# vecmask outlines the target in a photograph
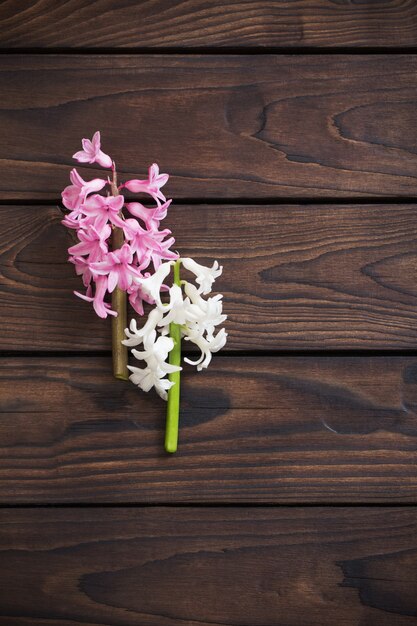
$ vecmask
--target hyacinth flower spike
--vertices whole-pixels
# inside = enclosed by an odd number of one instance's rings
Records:
[[[185,357],[184,362],[195,365],[200,372],[209,366],[213,353],[218,351],[226,344],[227,334],[223,328],[215,334],[216,327],[224,322],[227,316],[222,313],[222,295],[218,295],[204,299],[203,296],[208,294],[214,281],[223,271],[216,261],[212,267],[205,267],[188,258],[175,260],[162,263],[154,274],[145,278],[134,277],[134,281],[140,284],[141,288],[155,303],[155,307],[151,311],[145,324],[139,330],[134,319],[130,322],[130,327],[125,329],[126,337],[123,344],[132,348],[132,354],[138,361],[144,361],[146,365],[144,369],[129,366],[131,373],[130,380],[144,391],[149,391],[153,387],[161,398],[167,399],[167,411],[165,441],[165,450],[170,453],[176,452],[178,445],[178,438],[180,407],[181,353],[181,344],[182,338],[195,344],[202,353],[195,361]],[[180,270],[182,265],[194,274],[198,287],[190,282],[181,279]],[[169,290],[169,301],[163,302],[163,290],[170,274],[173,274],[173,283]],[[164,356],[167,361],[163,364],[160,357],[162,344],[164,348]],[[157,332],[161,333],[159,339],[170,339],[158,345]],[[145,350],[140,352],[134,348],[143,343]]]
[[[152,389],[167,403],[165,446],[166,452],[173,453],[177,450],[180,400],[181,344],[183,339],[196,345],[202,353],[195,359],[185,358],[184,362],[196,366],[198,371],[204,370],[210,363],[213,354],[225,346],[227,335],[224,328],[216,329],[227,319],[222,310],[222,298],[220,294],[209,297],[214,282],[223,272],[217,261],[209,268],[188,257],[182,258],[172,248],[175,242],[169,230],[160,228],[161,221],[166,217],[171,202],[160,190],[168,181],[168,174],[160,173],[158,164],[152,164],[148,171],[148,178],[138,178],[119,184],[115,164],[111,157],[102,151],[100,134],[97,130],[91,139],[82,139],[82,149],[74,154],[74,159],[83,164],[96,164],[110,171],[112,175],[85,181],[74,167],[70,174],[70,184],[62,191],[62,202],[68,212],[62,222],[77,239],[68,249],[69,260],[82,280],[86,293],[74,292],[81,299],[91,303],[96,314],[101,318],[112,317],[112,334],[113,373],[116,378],[130,381],[147,393]],[[152,307],[146,320],[139,328],[135,318],[127,325],[127,299],[137,315],[144,315],[144,302]],[[140,201],[125,201],[122,189],[140,195]],[[144,367],[128,365],[128,347],[134,359],[143,363]],[[194,275],[194,283],[183,279],[180,274],[182,265],[188,275]]]
[[[113,371],[115,378],[128,381],[129,373],[127,366],[128,358],[127,347],[122,344],[127,323],[127,297],[137,313],[143,314],[143,300],[153,302],[133,279],[139,277],[145,278],[158,268],[163,259],[176,259],[178,255],[169,248],[175,243],[168,230],[159,230],[160,222],[166,216],[171,200],[166,201],[160,189],[168,181],[168,174],[159,174],[159,168],[156,164],[150,165],[148,178],[125,182],[126,189],[130,186],[154,204],[149,208],[138,202],[126,203],[121,191],[125,185],[118,186],[116,166],[111,157],[102,150],[100,132],[96,131],[91,140],[83,138],[82,149],[72,156],[82,164],[96,164],[112,172],[110,176],[105,172],[105,178],[94,178],[89,181],[84,180],[75,168],[70,171],[70,184],[62,192],[62,203],[69,212],[62,221],[64,225],[75,232],[78,241],[69,247],[69,261],[74,264],[76,272],[82,279],[87,293],[73,292],[79,297],[92,304],[97,315],[102,318],[112,316],[112,339]],[[125,219],[124,208],[134,217]],[[106,299],[111,294],[111,305]]]

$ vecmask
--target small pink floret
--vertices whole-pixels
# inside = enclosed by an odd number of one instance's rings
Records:
[[[82,150],[77,152],[72,157],[81,163],[87,163],[91,164],[96,163],[105,168],[112,168],[113,164],[111,157],[103,152],[101,149],[100,131],[95,132],[91,141],[88,139],[82,139]]]

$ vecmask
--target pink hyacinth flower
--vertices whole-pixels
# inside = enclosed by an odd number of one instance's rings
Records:
[[[98,231],[102,230],[108,221],[109,221],[116,226],[123,228],[124,223],[119,215],[124,203],[124,196],[120,195],[116,196],[109,196],[105,197],[98,194],[95,194],[86,199],[83,208],[84,213],[89,217],[95,219],[94,223],[95,227]]]
[[[94,225],[90,225],[87,230],[80,229],[77,234],[80,242],[69,248],[68,253],[75,256],[85,255],[89,255],[89,262],[101,261],[108,250],[107,240],[111,234],[111,228],[108,224],[104,226],[101,231],[97,230]]]
[[[72,157],[81,163],[88,163],[92,164],[96,162],[104,168],[111,168],[113,164],[111,157],[106,154],[101,150],[100,133],[98,130],[93,136],[92,140],[82,139],[82,144],[83,150],[76,152]]]
[[[108,275],[108,283],[107,288],[110,294],[117,286],[122,290],[126,292],[131,285],[133,280],[133,275],[141,276],[140,272],[132,266],[133,257],[133,253],[129,245],[126,242],[120,249],[112,251],[106,255],[106,259],[100,262],[91,263],[90,268],[94,275]]]
[[[150,166],[147,180],[134,179],[127,181],[124,185],[128,190],[134,193],[138,193],[142,192],[150,194],[154,199],[156,201],[161,200],[165,203],[166,199],[160,190],[161,187],[165,185],[169,178],[169,174],[159,174],[159,166],[155,163]]]
[[[105,318],[109,315],[117,317],[117,312],[112,310],[110,304],[104,302],[104,298],[107,291],[107,287],[108,281],[106,276],[98,276],[95,281],[95,293],[93,297],[92,294],[91,284],[88,288],[86,294],[82,294],[74,290],[74,294],[82,299],[93,303],[94,310],[99,317]]]
[[[175,242],[174,237],[170,237],[165,240],[161,242],[161,251],[151,251],[151,257],[153,265],[155,270],[157,270],[162,262],[168,260],[178,260],[179,256],[178,252],[175,252],[169,249]],[[170,231],[168,230],[165,232],[170,233]],[[160,231],[163,233],[166,231]]]
[[[90,284],[92,279],[92,274],[90,269],[89,262],[86,258],[82,257],[71,256],[68,260],[75,266],[76,273],[78,276],[82,276],[83,283],[87,288]]]
[[[84,213],[79,209],[70,212],[70,213],[65,216],[61,223],[68,228],[75,230],[77,230],[87,225],[90,220],[86,219]]]
[[[178,255],[169,249],[171,245],[175,242],[175,238],[171,237],[164,241],[164,238],[171,234],[171,231],[167,229],[161,231],[155,230],[144,230],[137,221],[133,219],[127,219],[124,223],[124,233],[126,238],[129,242],[132,250],[137,256],[139,264],[139,269],[144,269],[149,265],[151,258],[157,270],[162,259],[171,260],[177,259]]]
[[[129,296],[129,302],[133,309],[140,315],[144,314],[143,302],[145,302],[152,305],[155,304],[155,300],[151,298],[148,294],[143,291],[141,285],[135,282],[133,282],[131,286],[127,292]],[[143,277],[144,278],[148,277],[150,273],[146,273]],[[162,286],[165,292],[165,286]]]
[[[129,297],[129,302],[132,307],[139,315],[143,315],[144,313],[143,300],[141,291],[139,286],[133,282],[127,293]]]
[[[148,230],[154,230],[158,229],[161,221],[166,217],[168,209],[172,201],[171,199],[161,204],[160,204],[154,208],[148,208],[138,202],[126,203],[126,206],[130,213],[143,221]]]
[[[84,181],[75,168],[70,171],[70,178],[72,185],[66,187],[62,193],[62,200],[65,207],[70,210],[74,210],[79,209],[80,205],[84,202],[88,194],[99,191],[108,183],[105,180],[96,178],[90,181]]]

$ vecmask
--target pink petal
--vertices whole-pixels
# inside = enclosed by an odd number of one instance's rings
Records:
[[[125,271],[121,271],[119,274],[118,279],[118,285],[121,290],[125,291],[128,289],[132,282],[132,278],[130,274],[129,273]]]
[[[96,191],[100,191],[107,184],[107,180],[97,178],[92,180],[85,183],[85,187],[88,189],[87,193],[90,193]]]
[[[67,249],[69,254],[80,255],[90,254],[92,244],[88,242],[81,242]]]
[[[159,188],[165,185],[169,179],[169,175],[164,173],[165,174],[159,174],[159,168],[158,164],[155,163],[150,166],[149,171],[149,182],[152,183],[156,183],[156,186]]]
[[[89,140],[85,138],[83,138],[82,141],[82,145],[83,149],[90,157],[93,156],[94,151],[93,149],[92,142]]]
[[[100,241],[99,245],[100,249],[103,253],[103,254],[107,254],[108,252],[108,246],[106,242],[102,239],[100,239]]]
[[[141,298],[140,297],[139,292],[134,292],[129,295],[129,302],[132,307],[139,315],[143,315],[144,313],[143,302]]]
[[[98,194],[92,194],[85,200],[84,205],[85,211],[88,212],[96,211],[102,208],[104,203],[105,199],[104,197]]]
[[[161,187],[165,185],[168,181],[169,179],[169,175],[167,174],[162,174],[157,177],[158,185],[160,187]]]
[[[131,263],[133,254],[131,249],[129,245],[126,242],[121,248],[119,254],[119,258],[122,263]]]
[[[109,225],[105,225],[101,231],[96,231],[99,238],[103,240],[107,240],[111,235],[111,228]]]
[[[95,299],[90,295],[87,294],[91,294],[91,286],[89,286],[86,294],[83,294],[77,291],[74,291],[73,293],[80,298],[86,301],[91,302]]]
[[[104,301],[93,299],[93,307],[96,313],[99,317],[103,319],[107,318],[107,314],[108,312],[105,305]]]
[[[61,194],[63,203],[66,208],[70,210],[73,210],[78,207],[79,203],[79,188],[73,185],[70,185],[65,188]]]
[[[131,179],[133,180],[127,181],[125,182],[124,186],[130,191],[134,193],[145,192],[147,192],[149,183],[145,180]]]
[[[124,221],[123,231],[124,231],[125,238],[130,240],[130,239],[134,238],[136,234],[138,231],[139,225],[137,221],[133,219],[129,218]]]
[[[96,313],[99,317],[103,318],[107,318],[108,315],[111,315],[117,317],[117,312],[111,309],[109,304],[108,304],[103,301],[94,299],[93,302],[93,306]]]
[[[111,210],[119,211],[121,210],[124,204],[124,197],[123,195],[119,195],[117,196],[111,197],[107,200],[107,204],[113,209]]]
[[[96,152],[100,150],[101,144],[101,140],[100,131],[96,131],[94,134],[91,142],[93,147]]]
[[[66,216],[61,222],[62,224],[68,228],[77,230],[78,229],[80,228],[79,222],[68,216]]]
[[[173,200],[169,199],[161,205],[154,209],[155,215],[155,219],[161,220],[165,218],[167,214],[167,211],[172,201]]]
[[[99,231],[103,230],[107,224],[108,220],[108,218],[107,214],[103,213],[103,214],[97,216],[94,222],[94,227]]]
[[[107,287],[109,292],[111,294],[117,285],[118,281],[118,276],[117,272],[113,271],[110,271],[108,278],[108,283]]]
[[[148,217],[148,213],[150,210],[145,207],[145,206],[138,202],[132,202],[130,203],[126,203],[126,206],[130,213],[136,217],[143,220],[146,224],[146,220]]]
[[[110,156],[104,153],[104,152],[100,150],[96,153],[95,157],[95,161],[101,166],[105,168],[112,168],[113,162]]]
[[[112,213],[110,213],[108,217],[109,217],[110,222],[116,226],[123,229],[124,225],[124,221],[116,214]]]
[[[94,275],[103,276],[107,276],[109,273],[114,267],[114,263],[109,262],[105,260],[106,261],[101,261],[92,263],[90,264],[90,268]]]
[[[74,185],[81,188],[85,185],[85,181],[83,180],[76,169],[77,168],[73,168],[70,173],[70,179],[73,185]]]
[[[72,157],[73,158],[77,160],[78,162],[83,163],[91,163],[91,159],[89,155],[84,151],[79,151],[75,153],[74,153]]]
[[[104,302],[104,298],[106,294],[108,287],[107,279],[103,277],[99,277],[96,282],[96,289],[94,298],[93,305],[95,311],[99,317],[106,318],[108,314],[116,316],[118,314],[110,309],[110,305]]]
[[[148,174],[149,172],[149,180],[152,180],[158,176],[159,172],[159,168],[158,164],[154,163],[149,167]]]

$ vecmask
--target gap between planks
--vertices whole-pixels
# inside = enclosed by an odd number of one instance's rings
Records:
[[[386,46],[382,47],[376,46],[352,47],[348,46],[332,47],[296,46],[292,47],[268,46],[255,48],[234,46],[214,47],[195,46],[191,47],[176,46],[174,47],[148,47],[114,48],[110,47],[96,48],[72,48],[60,47],[48,48],[36,47],[8,48],[0,49],[0,55],[35,55],[52,56],[56,55],[87,56],[102,56],[109,55],[128,56],[147,55],[156,56],[161,55],[170,56],[179,55],[234,56],[259,56],[274,55],[278,56],[321,55],[329,55],[333,56],[347,54],[354,56],[359,55],[381,55],[388,54],[392,55],[417,54],[417,46]]]
[[[142,509],[156,508],[175,509],[275,509],[283,510],[288,509],[315,509],[319,508],[338,509],[347,508],[356,509],[372,508],[397,509],[404,508],[417,509],[417,505],[409,502],[398,502],[394,504],[379,502],[308,502],[297,502],[281,504],[274,502],[263,502],[243,501],[238,503],[232,502],[217,503],[211,502],[165,502],[127,502],[62,502],[44,503],[40,502],[34,503],[0,503],[0,510],[19,509],[72,509],[76,508],[83,509],[123,509],[127,508]]]

